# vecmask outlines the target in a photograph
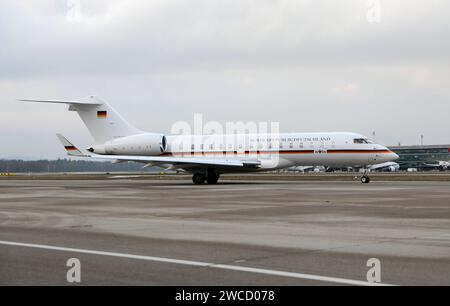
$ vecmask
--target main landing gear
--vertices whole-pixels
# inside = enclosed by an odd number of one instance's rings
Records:
[[[206,180],[206,176],[204,174],[200,173],[195,173],[192,178],[193,183],[197,185],[204,184]]]
[[[216,184],[218,181],[220,176],[218,173],[211,171],[207,171],[209,172],[205,175],[204,173],[195,173],[192,178],[192,182],[193,180],[194,184],[199,185],[203,184],[206,182],[209,184]]]

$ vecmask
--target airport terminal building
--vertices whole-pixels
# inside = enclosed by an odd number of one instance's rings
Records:
[[[416,168],[419,170],[426,170],[432,168],[426,165],[434,164],[438,164],[440,162],[446,162],[450,161],[450,145],[432,145],[428,146],[401,146],[391,147],[389,148],[401,157],[397,162],[401,165],[401,169]]]

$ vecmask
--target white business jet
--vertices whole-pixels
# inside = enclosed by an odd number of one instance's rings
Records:
[[[93,95],[84,99],[71,101],[47,100],[22,100],[20,101],[67,104],[70,111],[76,111],[95,140],[95,144],[85,149],[78,148],[59,133],[58,136],[70,156],[84,157],[121,162],[136,162],[145,164],[144,167],[157,166],[173,170],[193,173],[192,181],[196,184],[216,184],[222,173],[238,173],[268,171],[296,166],[359,167],[367,167],[371,165],[389,162],[397,160],[399,156],[384,146],[374,143],[366,137],[359,134],[343,132],[315,133],[299,133],[219,135],[168,135],[144,132],[132,126],[108,104]],[[366,171],[360,181],[366,184],[371,181]]]

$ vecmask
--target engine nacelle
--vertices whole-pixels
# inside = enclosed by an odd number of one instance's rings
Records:
[[[89,152],[105,155],[103,154],[114,155],[138,155],[157,156],[165,153],[167,149],[167,140],[165,136],[161,134],[153,134],[148,133],[144,134],[141,134],[119,138],[108,142],[103,145],[96,145],[88,148]]]
[[[105,147],[105,145],[95,145],[89,148],[87,148],[87,152],[88,150],[89,152],[103,155],[107,154]]]

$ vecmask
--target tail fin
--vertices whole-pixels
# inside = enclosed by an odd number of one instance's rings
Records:
[[[72,156],[83,157],[89,157],[90,155],[85,152],[84,152],[79,149],[68,140],[62,135],[61,134],[57,134],[57,136],[63,145],[66,150],[68,155]]]
[[[46,100],[20,100],[22,101],[31,102],[56,103],[69,104],[69,111],[76,111],[81,118],[96,142],[102,144],[112,139],[143,133],[139,130],[130,125],[127,121],[108,104],[94,96],[90,96],[83,99],[72,101]]]

